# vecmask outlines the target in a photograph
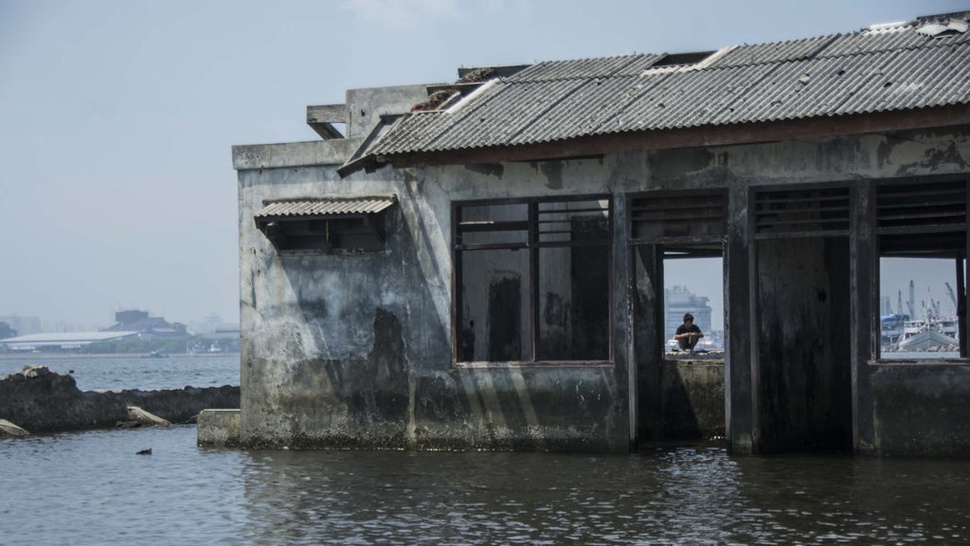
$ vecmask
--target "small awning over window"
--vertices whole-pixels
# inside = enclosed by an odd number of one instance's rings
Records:
[[[395,194],[372,195],[326,196],[278,199],[263,201],[264,207],[253,217],[257,227],[281,252],[352,252],[370,252],[383,250],[386,228],[385,212],[398,201]]]
[[[270,221],[291,220],[320,219],[338,217],[358,217],[363,215],[380,213],[398,201],[395,194],[332,196],[291,198],[264,201],[264,208],[257,213],[254,217],[258,225]]]

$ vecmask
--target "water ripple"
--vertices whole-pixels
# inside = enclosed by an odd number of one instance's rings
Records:
[[[100,431],[0,441],[0,544],[128,544],[145,541],[162,544],[469,544],[740,544],[953,544],[970,542],[970,516],[964,508],[970,500],[970,463],[959,461],[902,461],[823,456],[729,458],[722,449],[700,447],[664,448],[629,456],[594,456],[574,454],[240,451],[196,448],[194,427]],[[151,456],[134,455],[146,447],[154,448]]]

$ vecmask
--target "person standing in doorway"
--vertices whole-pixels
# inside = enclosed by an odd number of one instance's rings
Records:
[[[693,323],[693,316],[689,313],[685,313],[682,325],[678,326],[674,337],[677,341],[681,350],[693,351],[700,338],[704,336],[701,330],[697,325]]]

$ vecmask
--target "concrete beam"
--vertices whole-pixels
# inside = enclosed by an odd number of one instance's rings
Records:
[[[351,156],[364,139],[334,139],[330,140],[276,144],[252,145],[238,145],[232,147],[233,169],[242,170],[295,167],[304,166],[335,165],[343,164]]]

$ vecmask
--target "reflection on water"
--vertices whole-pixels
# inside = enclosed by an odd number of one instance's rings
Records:
[[[0,442],[0,544],[129,544],[146,541],[162,544],[628,544],[970,544],[970,463],[963,461],[884,460],[829,456],[728,457],[722,449],[701,447],[662,448],[627,456],[595,456],[578,454],[237,451],[194,447],[195,427],[181,426],[161,429],[95,431]],[[134,454],[152,446],[151,456]]]

